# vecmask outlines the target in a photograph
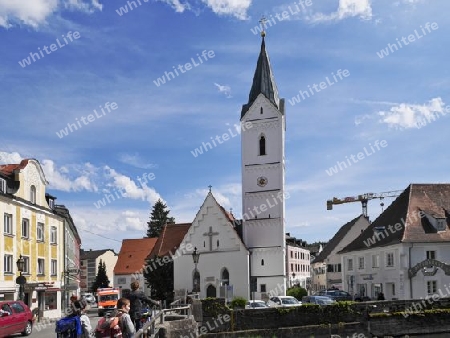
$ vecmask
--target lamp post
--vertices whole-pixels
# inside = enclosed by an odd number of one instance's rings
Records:
[[[294,280],[296,275],[294,271],[292,274],[292,280],[291,287],[295,285]]]
[[[21,254],[16,262],[17,268],[20,273],[20,274],[16,279],[16,283],[19,284],[19,300],[23,301],[24,299],[24,286],[26,283],[26,277],[22,275],[22,271],[23,272],[25,267],[25,263],[24,259]]]
[[[199,277],[199,273],[197,269],[200,253],[197,252],[197,248],[195,246],[193,253],[192,252],[193,261],[195,266],[194,275],[194,285],[193,292],[198,292],[200,291],[200,287],[199,283],[200,283]]]

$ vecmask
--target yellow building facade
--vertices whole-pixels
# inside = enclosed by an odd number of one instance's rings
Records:
[[[2,223],[0,239],[0,300],[10,300],[22,298],[25,303],[41,318],[56,318],[61,316],[61,283],[64,267],[64,219],[54,212],[54,198],[46,193],[46,188],[48,184],[40,163],[34,159],[25,159],[19,164],[0,165],[0,219]],[[17,278],[21,273],[26,279],[26,283],[20,289]],[[17,262],[21,257],[23,261],[23,273],[19,272]]]

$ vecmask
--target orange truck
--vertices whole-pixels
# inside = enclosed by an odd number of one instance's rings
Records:
[[[117,302],[120,297],[120,288],[97,288],[98,308],[98,316],[102,317],[102,316],[115,310],[117,306]]]

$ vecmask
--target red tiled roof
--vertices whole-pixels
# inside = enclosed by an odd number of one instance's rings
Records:
[[[114,268],[114,274],[119,275],[126,275],[135,273],[141,270],[143,265],[145,265],[145,259],[153,249],[158,239],[159,238],[144,238],[140,239],[124,239],[118,256],[118,259]]]
[[[0,165],[0,172],[5,175],[8,176],[12,174],[15,170],[25,168],[28,163],[29,159],[24,159],[18,164],[6,164]]]
[[[181,224],[168,224],[164,226],[159,237],[156,242],[151,252],[148,256],[148,258],[161,257],[168,255],[170,251],[173,255],[180,245],[191,225],[191,223],[183,223]]]

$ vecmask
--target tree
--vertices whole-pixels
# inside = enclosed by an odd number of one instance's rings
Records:
[[[159,199],[152,208],[150,220],[148,223],[147,236],[149,238],[159,237],[163,227],[167,224],[171,224],[175,223],[175,219],[172,217],[167,217],[170,211],[165,203],[164,203]]]
[[[307,290],[299,286],[295,286],[287,290],[286,295],[295,297],[297,300],[301,301],[304,296],[307,296]]]
[[[95,281],[93,282],[91,290],[92,292],[96,292],[98,288],[103,288],[108,287],[110,286],[110,282],[107,275],[106,270],[106,265],[100,258],[100,261],[98,265],[98,270]]]
[[[174,264],[172,258],[169,256],[165,256],[163,257],[155,257],[151,259],[146,260],[146,265],[144,269],[144,277],[148,286],[150,287],[151,293],[151,298],[158,300],[166,300],[167,304],[173,301],[174,279]]]

